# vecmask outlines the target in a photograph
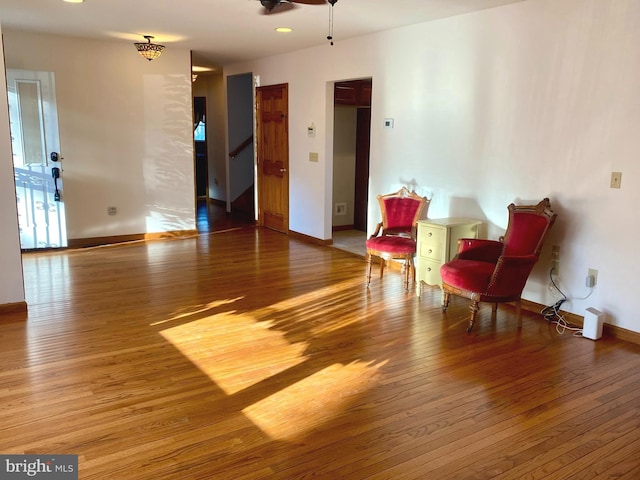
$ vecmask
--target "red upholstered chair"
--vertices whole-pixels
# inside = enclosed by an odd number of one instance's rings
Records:
[[[405,289],[409,289],[409,279],[411,274],[415,278],[414,258],[416,251],[416,225],[422,214],[428,210],[429,200],[404,187],[397,192],[377,196],[379,204],[382,220],[377,226],[375,231],[366,242],[367,276],[367,287],[370,283],[373,257],[380,257],[380,277],[382,278],[386,261],[394,259],[404,260],[403,268]]]
[[[545,198],[536,205],[518,206],[512,204],[508,206],[509,222],[505,234],[499,241],[476,239],[459,239],[458,244],[458,253],[451,261],[441,266],[441,271],[443,294],[443,313],[447,309],[451,294],[471,299],[471,315],[467,331],[471,331],[474,325],[480,302],[493,302],[492,314],[496,313],[498,303],[515,301],[518,328],[522,327],[521,312],[521,295],[529,275],[540,254],[545,237],[555,220],[557,215],[551,210],[549,199]]]

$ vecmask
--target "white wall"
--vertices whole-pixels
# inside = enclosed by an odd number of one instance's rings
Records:
[[[69,239],[74,239],[195,229],[195,206],[190,52],[168,46],[160,58],[150,62],[139,56],[132,44],[120,42],[101,42],[87,39],[4,30],[6,68],[52,71],[55,75],[58,105],[65,203]],[[107,215],[107,206],[117,206],[117,216]]]
[[[12,158],[11,139],[8,114],[6,79],[4,63],[0,61],[0,206],[0,226],[0,273],[0,305],[24,302],[25,298],[23,284],[23,274],[22,270],[16,201],[16,196]],[[0,41],[0,58],[2,58],[3,50],[3,45]]]
[[[373,76],[369,211],[369,231],[378,216],[375,195],[406,183],[433,197],[428,217],[469,216],[486,221],[489,238],[497,238],[506,226],[508,202],[525,203],[549,196],[559,216],[539,262],[526,287],[523,297],[543,304],[555,301],[547,289],[551,244],[561,245],[561,285],[572,299],[562,307],[580,315],[592,305],[607,313],[607,322],[640,333],[640,321],[633,299],[640,260],[634,245],[640,229],[632,207],[640,202],[638,183],[640,144],[638,86],[640,82],[640,0],[529,0],[524,2],[343,41],[336,26],[334,47],[326,45],[289,54],[225,67],[226,76],[250,71],[261,77],[262,85],[288,83],[290,116],[290,229],[321,239],[331,238],[332,146],[332,81]],[[589,292],[584,285],[588,268],[599,269],[598,284],[588,300],[576,300]],[[610,172],[623,171],[621,190],[609,189]],[[313,121],[317,127],[316,138],[309,140],[305,127]],[[308,163],[308,151],[319,151],[320,163]],[[382,129],[383,118],[395,118],[395,129]]]

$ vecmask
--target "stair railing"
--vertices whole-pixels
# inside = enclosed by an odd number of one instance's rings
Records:
[[[234,159],[238,154],[253,142],[253,135],[250,135],[249,137],[242,142],[239,146],[229,153],[229,155],[230,159]]]

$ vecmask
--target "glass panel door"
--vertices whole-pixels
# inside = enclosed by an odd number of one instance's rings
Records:
[[[11,131],[21,248],[28,249],[65,247],[67,243],[61,159],[59,152],[58,118],[57,114],[54,73],[7,69],[7,84],[10,124]]]

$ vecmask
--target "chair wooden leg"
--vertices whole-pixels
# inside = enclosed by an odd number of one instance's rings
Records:
[[[446,312],[447,309],[449,304],[450,298],[450,294],[446,292],[443,291],[442,298],[441,302],[442,312]]]
[[[372,266],[372,255],[368,253],[366,255],[367,268],[366,271],[366,283],[367,287],[369,287],[371,278]]]
[[[497,317],[498,303],[493,303],[492,306],[491,317],[492,323],[496,324],[494,323],[497,321]]]
[[[409,290],[410,277],[411,271],[410,261],[407,259],[406,261],[405,259],[404,270],[404,281],[405,291]]]
[[[471,315],[467,329],[467,333],[471,332],[475,323],[476,318],[478,310],[479,310],[479,302],[477,301],[472,301],[471,305],[470,306]]]
[[[383,277],[386,261],[384,258],[380,258],[380,279],[384,278]]]
[[[521,329],[522,327],[521,305],[521,300],[519,297],[515,302],[516,315],[517,319],[517,325],[518,329]]]

